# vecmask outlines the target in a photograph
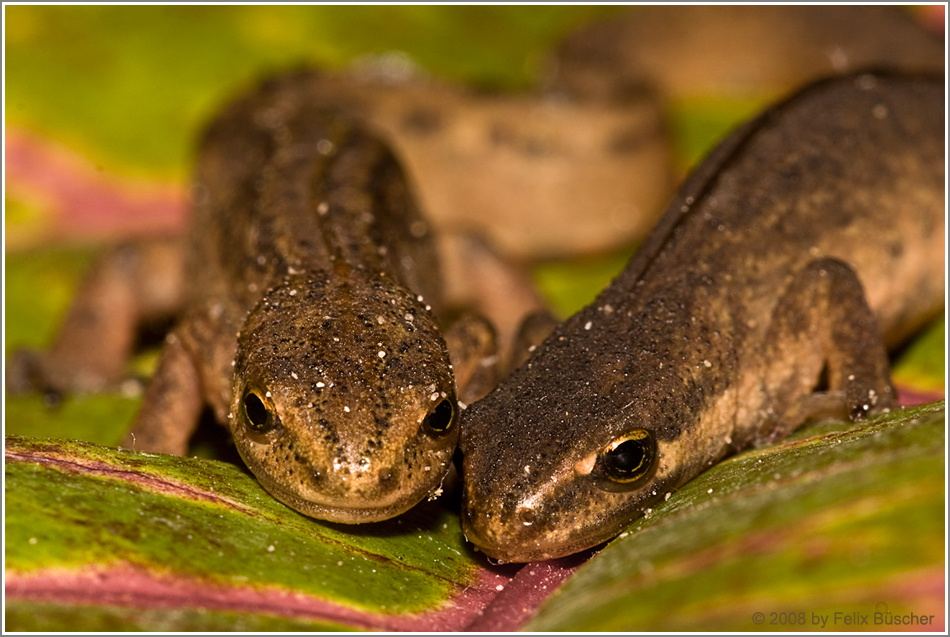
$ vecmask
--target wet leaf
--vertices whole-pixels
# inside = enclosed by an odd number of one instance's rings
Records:
[[[945,409],[943,402],[904,410],[860,423],[827,423],[807,428],[780,445],[746,452],[711,468],[678,491],[582,567],[545,604],[525,629],[541,631],[668,631],[813,630],[822,616],[830,618],[825,630],[846,630],[856,627],[844,622],[853,612],[871,618],[865,629],[894,629],[894,625],[873,625],[873,613],[932,615],[934,623],[943,625]]]
[[[69,439],[115,446],[134,415],[139,400],[113,394],[69,398],[52,410],[37,396],[4,398],[7,440],[5,533],[7,630],[42,631],[259,631],[441,629],[515,630],[576,566],[573,562],[492,569],[463,542],[455,514],[432,503],[381,526],[346,527],[309,520],[272,500],[238,464],[134,454]],[[688,485],[574,575],[527,628],[536,629],[769,629],[777,626],[750,624],[752,612],[861,610],[878,594],[889,609],[922,611],[943,592],[942,512],[942,450],[942,403],[856,426],[841,424],[809,428],[783,445],[738,456]],[[6,122],[83,154],[105,182],[143,177],[147,184],[182,188],[199,127],[227,95],[263,72],[305,60],[336,68],[361,55],[401,49],[441,76],[494,87],[526,87],[537,74],[543,49],[579,21],[611,7],[118,7],[5,7]],[[13,346],[47,344],[93,252],[87,247],[52,250],[38,243],[55,217],[41,198],[7,199],[6,246],[35,246],[34,252],[5,256],[5,357]],[[583,305],[622,268],[630,251],[539,267],[538,281],[564,315]],[[684,169],[754,105],[715,102],[674,104],[670,123]],[[931,398],[944,392],[945,326],[941,321],[905,351],[894,372],[898,381]],[[59,241],[86,236],[79,217],[62,224]]]
[[[278,503],[238,466],[220,462],[132,452],[73,441],[7,437],[5,453],[6,503],[5,537],[7,601],[103,607],[120,606],[152,611],[170,606],[192,612],[180,621],[198,622],[193,611],[207,609],[231,614],[236,625],[266,625],[268,615],[373,629],[450,629],[463,627],[496,592],[495,585],[508,579],[483,569],[464,543],[455,513],[429,502],[392,521],[358,527],[324,523],[307,518]],[[155,630],[156,613],[101,612],[73,629],[93,630],[111,621],[130,622],[139,629]],[[38,622],[69,616],[68,608],[57,610]],[[29,614],[14,607],[7,624],[14,617],[26,618]]]

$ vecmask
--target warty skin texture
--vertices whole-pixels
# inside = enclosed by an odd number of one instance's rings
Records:
[[[884,344],[894,345],[940,311],[944,302],[944,86],[941,78],[864,74],[816,83],[768,111],[727,138],[688,179],[662,219],[623,272],[590,305],[560,325],[525,364],[462,415],[463,489],[462,523],[467,539],[499,561],[534,561],[574,553],[615,536],[667,494],[730,453],[756,443],[780,438],[809,417],[830,413],[859,419],[892,406],[894,399]],[[643,451],[643,476],[623,485],[608,476],[609,452],[632,433],[655,442],[655,452]],[[825,376],[828,390],[815,394]]]
[[[449,466],[458,435],[455,387],[449,359],[434,313],[440,305],[438,266],[426,223],[418,211],[398,163],[384,144],[342,115],[319,106],[292,74],[273,79],[227,108],[206,131],[199,160],[186,270],[192,275],[186,290],[188,311],[172,336],[187,363],[160,366],[133,433],[148,441],[150,431],[168,431],[163,401],[163,377],[171,387],[190,365],[198,375],[203,398],[229,427],[242,458],[262,483],[276,498],[307,515],[350,524],[385,519],[403,512],[437,489]],[[442,401],[440,431],[433,431],[427,419]]]

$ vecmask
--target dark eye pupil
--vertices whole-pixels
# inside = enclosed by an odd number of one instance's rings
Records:
[[[261,430],[267,428],[269,420],[269,413],[267,407],[256,393],[248,392],[244,398],[244,409],[248,425],[254,429]]]
[[[644,464],[646,456],[646,451],[642,440],[629,440],[624,442],[605,454],[605,459],[610,465],[612,469],[621,475],[633,473]]]
[[[443,399],[426,417],[424,421],[425,427],[436,434],[441,434],[447,432],[451,427],[453,421],[455,410],[451,401],[447,399]]]
[[[637,429],[631,431],[624,437],[612,443],[602,452],[598,460],[596,475],[607,480],[601,483],[601,487],[607,490],[632,488],[643,479],[649,476],[657,463],[658,453],[655,437],[646,429]]]

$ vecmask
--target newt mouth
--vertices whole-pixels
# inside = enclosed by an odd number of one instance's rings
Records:
[[[284,504],[305,515],[327,521],[346,524],[356,524],[386,520],[405,512],[427,497],[437,492],[449,469],[451,456],[446,454],[429,463],[430,469],[422,474],[420,479],[410,481],[399,468],[386,466],[376,469],[361,470],[347,466],[317,468],[304,462],[292,469],[267,467],[253,458],[244,458],[248,467],[268,493]]]

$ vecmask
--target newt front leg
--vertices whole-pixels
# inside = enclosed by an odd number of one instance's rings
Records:
[[[153,319],[174,315],[181,308],[183,289],[182,247],[180,239],[167,238],[127,243],[110,250],[99,258],[80,287],[52,346],[47,351],[17,350],[10,358],[6,379],[7,390],[16,394],[39,390],[56,399],[66,393],[95,392],[118,384],[123,378],[123,370],[135,344],[138,327]]]

